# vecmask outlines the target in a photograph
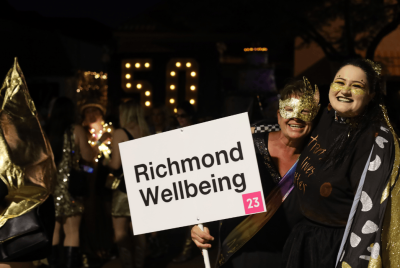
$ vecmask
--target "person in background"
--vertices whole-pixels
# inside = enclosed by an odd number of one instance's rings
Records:
[[[111,211],[114,229],[115,241],[118,247],[119,255],[123,268],[129,268],[133,267],[132,260],[135,268],[143,268],[145,261],[146,239],[145,235],[139,235],[134,237],[135,250],[133,254],[129,229],[132,228],[130,222],[130,212],[125,186],[121,185],[123,189],[114,189],[112,199],[112,211]],[[114,178],[120,178],[122,174],[122,166],[119,148],[119,143],[143,137],[149,135],[149,130],[145,120],[143,110],[139,104],[132,100],[121,104],[119,109],[120,117],[120,129],[115,130],[113,137],[112,148],[112,156],[109,161],[105,160],[104,165],[108,166],[113,172]],[[119,183],[124,184],[124,180]]]
[[[167,114],[166,110],[164,106],[157,106],[152,109],[151,119],[151,123],[149,127],[150,133],[152,134],[156,134],[161,133],[170,129],[169,126],[167,119]]]
[[[189,103],[188,101],[184,101],[177,106],[177,111],[175,115],[180,127],[186,127],[192,125],[197,122],[196,118],[197,120],[195,111],[194,106]],[[192,242],[190,233],[191,228],[189,225],[188,227],[184,227],[185,231],[185,238],[183,246],[181,251],[178,256],[173,259],[173,263],[174,262],[178,263],[187,261],[193,257],[193,252],[194,246]]]
[[[180,127],[186,127],[191,125],[197,123],[197,119],[195,110],[193,105],[191,105],[188,101],[184,101],[177,106],[177,111],[175,115]]]
[[[48,259],[50,267],[60,267],[58,252],[58,246],[60,242],[60,234],[61,226],[65,234],[64,242],[65,268],[75,268],[80,267],[79,248],[79,231],[82,214],[84,210],[82,199],[72,195],[69,191],[70,174],[72,173],[72,169],[79,170],[79,161],[81,158],[87,161],[93,161],[97,154],[95,147],[88,144],[88,140],[85,131],[82,126],[76,124],[75,107],[72,101],[69,98],[61,97],[55,100],[46,128],[54,155],[55,162],[57,166],[57,176],[54,193],[56,216],[56,222],[53,239],[53,247],[52,256]],[[103,135],[102,139],[106,139],[108,137]]]
[[[82,120],[81,124],[85,130],[85,134],[93,146],[99,147],[103,148],[95,158],[90,161],[81,161],[90,170],[86,174],[86,178],[88,186],[88,192],[84,197],[85,212],[82,218],[81,236],[82,242],[81,248],[83,255],[83,263],[90,266],[100,266],[107,261],[111,257],[113,244],[113,232],[111,216],[109,212],[111,205],[111,192],[103,186],[106,181],[107,169],[102,163],[101,158],[108,154],[108,150],[103,150],[106,144],[108,147],[110,141],[104,138],[110,137],[108,130],[112,134],[112,126],[110,126],[110,122],[106,123],[104,119],[106,112],[106,103],[94,95],[83,100],[79,107],[80,116]]]

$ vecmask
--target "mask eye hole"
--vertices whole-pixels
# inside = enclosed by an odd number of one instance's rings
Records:
[[[304,109],[304,111],[303,109],[301,113],[305,115],[309,115],[310,113],[310,111],[306,109]]]
[[[288,106],[286,106],[285,109],[286,112],[293,112],[293,108],[292,108]]]

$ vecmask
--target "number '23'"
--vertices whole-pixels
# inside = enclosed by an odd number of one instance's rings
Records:
[[[258,206],[260,205],[258,201],[258,197],[253,197],[255,198],[250,199],[252,198],[249,198],[245,201],[249,202],[249,206],[247,207],[250,209],[254,207],[252,206],[256,207],[260,207]],[[254,200],[254,205],[252,205],[252,201]]]

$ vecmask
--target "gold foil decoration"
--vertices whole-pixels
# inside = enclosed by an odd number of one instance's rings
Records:
[[[55,176],[55,168],[52,151],[49,143],[43,132],[38,119],[35,106],[31,98],[22,72],[15,57],[15,63],[7,75],[0,90],[0,101],[1,105],[0,116],[0,178],[6,185],[8,189],[8,194],[5,198],[4,205],[0,211],[0,228],[9,219],[17,217],[31,210],[45,201],[52,190],[52,181]]]
[[[353,88],[349,86],[343,85],[341,85],[337,83],[331,83],[330,89],[335,92],[346,91],[352,91],[350,92],[354,95],[363,95],[367,92],[360,88]]]
[[[347,262],[343,261],[342,264],[342,268],[352,268]]]
[[[306,122],[310,122],[315,118],[318,113],[320,107],[319,102],[319,91],[317,85],[315,85],[315,92],[314,92],[310,83],[306,77],[303,77],[304,82],[306,89],[305,93],[298,99],[296,98],[291,98],[284,100],[279,100],[279,108],[280,114],[283,118],[287,119],[296,118],[300,119]],[[289,107],[292,108],[292,111],[286,111],[285,107]],[[308,110],[308,113],[304,113],[303,114],[304,110]]]
[[[378,255],[378,258],[375,259],[371,257],[368,265],[368,268],[382,268],[382,262],[381,257],[382,256]]]
[[[400,185],[397,181],[399,173],[400,157],[400,153],[399,140],[390,122],[385,105],[380,105],[381,107],[384,118],[392,134],[394,139],[395,155],[392,172],[390,178],[390,198],[387,205],[384,218],[382,234],[381,238],[382,242],[382,255],[383,267],[400,267],[400,196]],[[387,189],[385,189],[382,196],[387,195]]]
[[[378,76],[382,75],[381,74],[382,68],[380,64],[368,59],[365,59],[365,63],[366,62],[371,65],[371,66],[377,75]]]
[[[388,184],[386,186],[384,191],[383,191],[380,203],[381,204],[386,200],[390,193],[390,182],[388,182]]]

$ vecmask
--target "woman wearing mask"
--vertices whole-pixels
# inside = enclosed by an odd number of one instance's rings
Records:
[[[58,245],[60,242],[60,230],[62,226],[65,236],[63,244],[66,263],[64,267],[71,268],[80,267],[79,248],[79,231],[82,214],[84,210],[81,198],[72,195],[69,190],[70,180],[70,176],[73,170],[80,170],[79,161],[81,158],[87,161],[92,161],[97,155],[96,149],[89,145],[86,133],[82,126],[75,124],[75,107],[72,101],[65,97],[60,97],[55,101],[46,129],[52,147],[57,168],[57,178],[55,186],[54,195],[56,214],[56,222],[53,239],[53,251],[52,255],[49,259],[50,267],[59,267]],[[104,135],[101,140],[107,139],[107,135]]]
[[[112,212],[115,240],[118,246],[120,259],[124,268],[129,268],[133,267],[132,260],[134,261],[134,267],[139,268],[144,267],[146,240],[145,235],[135,236],[135,255],[132,254],[130,232],[130,213],[127,196],[123,180],[120,183],[121,190],[119,189],[114,190],[112,200]],[[112,150],[112,156],[109,162],[104,163],[113,170],[114,177],[119,178],[122,174],[122,166],[119,148],[119,143],[143,137],[149,135],[149,130],[145,120],[143,110],[137,102],[130,100],[120,105],[119,111],[120,115],[120,129],[115,130],[113,137]]]
[[[301,267],[346,267],[383,267],[392,267],[399,265],[398,247],[399,235],[396,231],[400,218],[398,214],[399,197],[396,190],[399,165],[399,152],[398,139],[388,119],[386,110],[382,103],[382,92],[380,82],[380,66],[369,60],[357,59],[346,62],[337,72],[331,85],[329,95],[330,105],[325,109],[300,158],[296,171],[294,194],[298,197],[300,208],[305,220],[295,226],[284,248],[284,267],[292,268]],[[392,205],[387,207],[388,201]]]
[[[299,156],[305,146],[311,132],[312,122],[319,110],[319,90],[314,91],[306,79],[288,83],[281,92],[281,97],[277,117],[281,131],[259,133],[253,134],[253,137],[263,190],[265,196],[267,212],[253,215],[229,219],[221,221],[219,238],[220,244],[217,267],[280,267],[283,247],[292,227],[302,219],[295,195],[291,192],[294,187],[295,172]],[[192,230],[192,239],[199,248],[210,248],[209,240],[213,240],[207,228],[204,233],[196,225]]]

